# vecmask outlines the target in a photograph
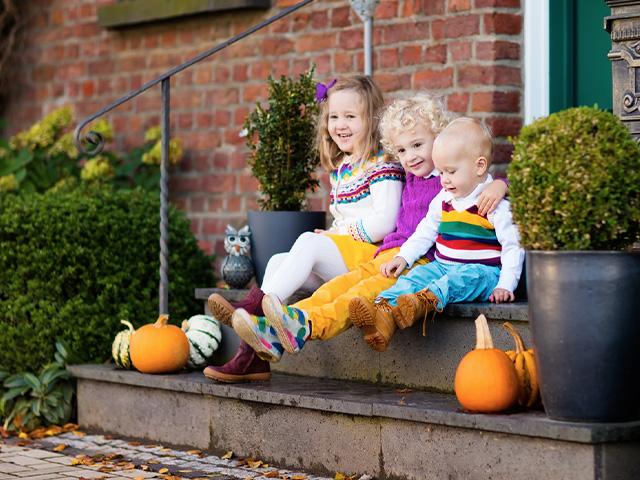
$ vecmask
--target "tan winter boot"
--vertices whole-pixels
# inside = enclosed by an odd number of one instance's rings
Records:
[[[420,291],[415,294],[407,294],[399,296],[397,300],[397,307],[394,312],[394,318],[396,323],[399,328],[404,329],[410,327],[419,319],[423,319],[423,337],[426,333],[426,323],[427,315],[431,313],[435,314],[438,310],[438,298],[430,291],[425,289]]]
[[[393,307],[384,299],[375,304],[363,297],[355,297],[350,301],[349,308],[349,315],[353,325],[362,330],[364,339],[374,350],[382,352],[387,348],[388,344],[396,329],[396,325],[393,316]]]

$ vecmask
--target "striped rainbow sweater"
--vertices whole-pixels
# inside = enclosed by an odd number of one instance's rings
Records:
[[[450,203],[442,201],[442,215],[436,240],[436,258],[445,263],[478,263],[493,266],[501,266],[500,256],[502,248],[497,238],[494,226],[487,220],[486,216],[480,216],[476,204],[462,211],[456,211]]]

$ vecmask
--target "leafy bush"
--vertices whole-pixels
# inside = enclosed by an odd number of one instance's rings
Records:
[[[41,193],[63,185],[76,184],[81,181],[89,183],[110,183],[119,188],[133,188],[137,186],[153,191],[159,190],[160,136],[160,127],[153,127],[146,132],[144,145],[134,149],[123,157],[114,152],[106,150],[92,158],[80,153],[75,146],[73,133],[70,129],[74,122],[72,110],[68,107],[63,107],[50,113],[27,130],[18,133],[7,141],[0,139],[0,191],[19,191],[25,193]],[[113,139],[112,126],[102,118],[88,128],[99,133],[107,143]],[[182,147],[179,138],[170,141],[170,164],[177,164],[182,156]]]
[[[0,380],[5,390],[0,399],[0,418],[3,422],[3,429],[7,431],[16,430],[32,431],[35,427],[50,425],[62,425],[69,421],[72,411],[72,401],[74,390],[71,375],[66,369],[66,364],[74,362],[70,357],[68,349],[64,342],[56,341],[55,360],[42,368],[38,375],[28,372],[23,372],[9,376],[4,372],[0,371]]]
[[[101,361],[108,358],[113,337],[120,329],[120,319],[129,319],[137,326],[154,321],[157,317],[159,274],[159,199],[157,195],[140,190],[124,191],[94,187],[49,192],[43,195],[20,196],[8,194],[0,195],[0,339],[0,363],[13,373],[23,370],[34,371],[47,363],[53,354],[52,339],[63,339],[82,361]],[[214,284],[211,261],[199,248],[184,215],[172,206],[169,215],[169,277],[170,311],[172,320],[176,323],[200,311],[203,307],[194,297],[194,287]]]
[[[518,224],[524,248],[538,250],[617,250],[626,248],[640,237],[640,149],[624,125],[611,113],[591,107],[579,107],[556,113],[524,127],[514,142],[515,150],[508,171],[514,220]]]
[[[313,80],[313,69],[307,73],[301,75],[297,81],[282,76],[280,80],[268,79],[268,109],[264,109],[259,103],[249,115],[244,125],[247,131],[247,144],[251,151],[249,162],[253,174],[259,182],[262,195],[258,202],[263,210],[280,211],[297,211],[302,209],[305,203],[307,190],[313,190],[320,184],[313,174],[319,163],[318,154],[314,147],[315,129],[318,106],[315,100],[315,84]]]

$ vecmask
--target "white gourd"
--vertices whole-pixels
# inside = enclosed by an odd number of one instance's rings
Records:
[[[187,320],[183,321],[182,328],[188,338],[190,346],[190,354],[188,364],[189,368],[200,368],[206,365],[208,360],[218,348],[221,340],[221,331],[219,321],[212,316],[204,315],[196,315]]]

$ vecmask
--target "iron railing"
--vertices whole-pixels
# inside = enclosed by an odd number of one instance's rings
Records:
[[[160,271],[159,294],[159,314],[168,314],[168,256],[169,252],[168,241],[168,177],[170,126],[170,78],[180,72],[203,60],[278,20],[311,3],[314,0],[303,0],[298,3],[281,11],[275,15],[218,45],[169,70],[155,79],[146,83],[136,90],[130,92],[92,115],[85,118],[75,129],[75,144],[79,151],[91,155],[95,155],[101,152],[104,146],[104,139],[98,132],[89,131],[85,137],[81,138],[82,130],[91,122],[121,105],[136,97],[157,84],[161,84],[161,131],[162,129],[160,192],[161,203],[160,208]]]

